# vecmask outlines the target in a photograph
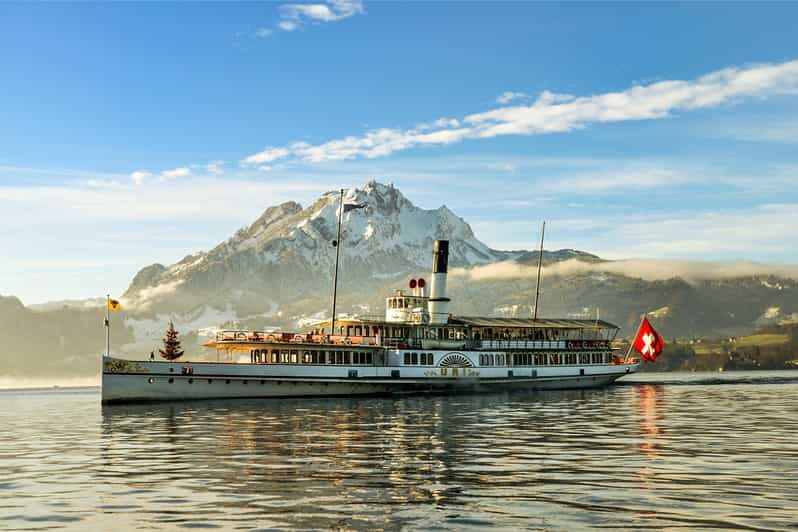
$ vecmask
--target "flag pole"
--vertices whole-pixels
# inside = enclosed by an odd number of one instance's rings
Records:
[[[334,274],[334,286],[332,303],[331,336],[333,336],[335,332],[336,311],[337,291],[337,283],[341,242],[340,243],[341,235],[341,231],[343,208],[344,189],[340,189],[340,196],[337,231],[337,239],[334,243],[336,248],[335,269]]]
[[[106,307],[106,316],[105,320],[106,334],[106,357],[110,357],[110,294],[107,294]]]
[[[542,263],[543,253],[543,246],[545,231],[545,221],[543,221],[542,227],[540,249],[538,267],[537,274],[537,278],[535,300],[534,312],[533,319],[537,321],[538,313],[538,308],[540,288],[540,283]]]

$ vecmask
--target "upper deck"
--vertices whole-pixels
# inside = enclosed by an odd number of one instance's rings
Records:
[[[583,350],[608,349],[618,332],[618,327],[608,322],[599,320],[559,319],[536,319],[450,316],[448,324],[426,324],[400,323],[371,319],[351,319],[336,320],[334,334],[329,320],[320,322],[310,331],[301,333],[233,330],[219,331],[213,341],[206,343],[207,347],[230,350],[247,351],[266,344],[293,344],[339,346],[343,345],[361,350],[378,349],[445,349],[488,350],[538,350],[542,349]]]

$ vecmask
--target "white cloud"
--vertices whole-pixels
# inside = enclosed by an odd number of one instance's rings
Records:
[[[187,167],[180,167],[169,170],[162,171],[160,175],[162,180],[166,180],[173,179],[190,175],[190,169]]]
[[[148,178],[152,177],[152,173],[148,171],[144,170],[136,170],[130,174],[130,178],[136,185],[140,185]]]
[[[496,103],[502,104],[506,104],[512,101],[530,98],[527,94],[522,92],[518,92],[506,91],[499,95],[496,99]]]
[[[467,139],[475,139],[509,135],[527,135],[566,132],[598,123],[656,119],[670,116],[674,112],[713,107],[751,97],[765,97],[771,94],[798,92],[798,60],[777,64],[766,64],[719,70],[691,81],[677,80],[662,81],[646,85],[635,85],[623,91],[582,97],[553,93],[545,90],[532,104],[501,107],[490,111],[471,114],[461,120],[444,118],[432,123],[408,129],[381,128],[369,131],[363,136],[349,136],[315,145],[302,142],[292,144],[280,151],[280,158],[292,158],[308,162],[380,157],[422,145],[439,145],[455,143]],[[262,153],[274,153],[282,148],[273,148]],[[245,162],[259,154],[246,158]]]
[[[798,280],[798,265],[773,265],[750,262],[715,262],[653,259],[635,259],[594,263],[573,259],[569,259],[542,268],[541,277],[567,276],[585,273],[608,273],[643,279],[647,281],[667,280],[678,277],[692,283],[700,281],[771,275]],[[503,280],[533,278],[537,275],[537,267],[509,261],[471,268],[456,268],[451,271],[451,275],[475,281]]]
[[[242,161],[243,164],[248,165],[255,165],[269,163],[282,158],[287,157],[290,153],[288,149],[284,148],[275,148],[271,147],[249,156]]]
[[[306,21],[315,23],[339,21],[360,14],[364,12],[362,0],[329,0],[325,3],[284,4],[280,6],[281,20],[277,26],[284,31],[292,31],[299,28]]]
[[[204,165],[205,170],[209,173],[215,175],[219,175],[223,173],[222,167],[226,161],[220,160],[214,160]]]
[[[166,296],[175,292],[184,281],[180,279],[178,280],[161,283],[155,286],[144,288],[138,291],[135,298],[129,299],[122,298],[121,301],[123,305],[132,307],[141,310],[147,309],[151,305]]]

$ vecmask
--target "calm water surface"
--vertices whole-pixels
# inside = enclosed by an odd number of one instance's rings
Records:
[[[705,374],[646,374],[605,390],[371,399],[244,400],[100,407],[98,389],[0,392],[0,529],[40,530],[59,528],[87,530],[211,528],[238,529],[483,529],[487,527],[540,530],[681,528],[761,530],[798,529],[798,372]]]

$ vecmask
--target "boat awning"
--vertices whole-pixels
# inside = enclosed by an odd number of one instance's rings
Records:
[[[591,329],[595,330],[618,329],[619,327],[611,323],[602,320],[588,319],[543,319],[521,318],[483,317],[451,316],[449,320],[449,324],[454,325],[461,325],[473,327],[500,328],[545,328],[568,329]]]

